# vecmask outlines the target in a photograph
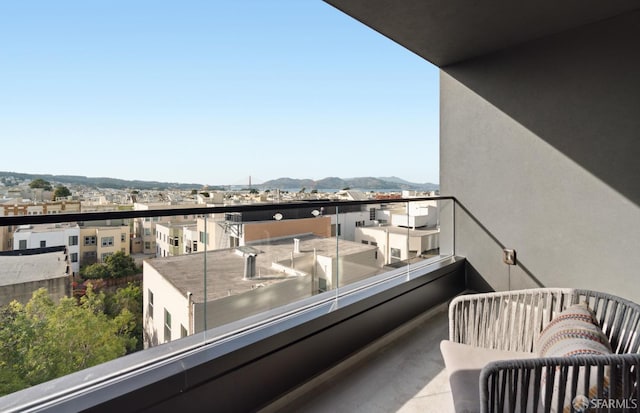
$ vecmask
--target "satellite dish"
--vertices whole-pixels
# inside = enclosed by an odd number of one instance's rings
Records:
[[[273,217],[274,219],[278,221],[282,220],[283,216],[281,213],[276,213]]]
[[[320,211],[316,210],[313,210],[311,213],[312,215],[316,217],[320,215]]]

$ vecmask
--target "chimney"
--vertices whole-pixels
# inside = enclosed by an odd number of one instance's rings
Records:
[[[245,254],[244,257],[244,279],[246,280],[250,279],[255,278],[256,274],[256,255],[254,254]]]

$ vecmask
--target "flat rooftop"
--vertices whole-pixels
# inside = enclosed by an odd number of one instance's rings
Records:
[[[32,255],[18,256],[0,256],[0,286],[4,286],[46,280],[67,277],[67,266],[66,257],[64,252],[52,252]]]
[[[407,232],[412,236],[421,236],[434,234],[439,233],[439,229],[434,229],[418,228],[414,229],[410,228],[387,225],[388,226],[379,226],[363,227],[359,227],[363,230],[370,231],[388,232],[392,234],[401,234],[399,235],[407,234]]]
[[[60,223],[56,224],[47,224],[27,225],[23,225],[18,227],[14,232],[32,232],[37,233],[57,231],[62,231],[66,229],[79,228],[79,226],[75,223],[72,224],[68,223]]]
[[[290,260],[294,249],[293,237],[262,243],[255,243],[245,247],[207,251],[207,301],[213,300],[250,291],[258,286],[267,286],[297,277],[288,275],[272,267],[272,263]],[[152,267],[182,293],[191,292],[193,301],[199,303],[204,302],[204,251],[193,254],[145,260],[146,264]],[[295,238],[300,239],[300,253],[293,253],[295,259],[313,254],[315,249],[317,255],[336,258],[336,238],[322,238],[312,235]],[[350,241],[339,240],[339,252],[341,257],[363,252],[376,250],[376,247]],[[250,252],[258,252],[256,256],[256,278],[244,279],[244,260],[241,249]]]

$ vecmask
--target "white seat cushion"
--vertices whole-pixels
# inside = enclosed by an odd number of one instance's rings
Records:
[[[481,369],[491,361],[521,359],[529,359],[538,357],[535,353],[509,351],[481,348],[446,340],[442,340],[440,346],[449,378],[456,413],[471,413],[480,411],[480,402],[479,379]]]

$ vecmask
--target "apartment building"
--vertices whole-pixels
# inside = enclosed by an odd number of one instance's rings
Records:
[[[193,251],[195,246],[195,252],[197,251],[197,242],[194,235],[197,231],[196,221],[184,221],[186,222],[176,223],[171,222],[165,223],[156,223],[156,257],[166,257],[182,255]],[[195,240],[196,244],[192,244]]]
[[[81,201],[58,201],[28,202],[13,200],[4,200],[0,202],[0,216],[42,215],[72,213],[77,213],[81,212]]]
[[[88,265],[99,262],[103,262],[106,257],[114,253],[119,251],[128,255],[130,252],[130,245],[131,241],[129,225],[118,225],[114,226],[84,226],[80,228],[80,254],[81,266]]]
[[[53,247],[66,247],[69,258],[72,274],[78,274],[80,267],[80,248],[79,244],[80,234],[80,227],[74,223],[68,223],[64,224],[51,224],[25,225],[17,227],[13,234],[13,250],[22,250]]]
[[[159,217],[152,217],[138,218],[134,219],[133,224],[134,243],[142,245],[142,253],[152,255],[157,253],[157,243],[156,224],[161,223],[166,223],[171,222],[176,223],[195,220],[197,218],[192,215],[187,215],[183,216]],[[134,210],[147,210],[191,208],[199,206],[192,203],[176,205],[164,202],[165,203],[134,203]]]
[[[209,286],[205,293],[203,281],[204,253],[149,260],[145,260],[143,265],[145,346],[154,346],[204,330],[205,316],[207,329],[241,319],[339,286],[343,286],[378,273],[375,256],[376,247],[341,240],[339,259],[336,250],[336,239],[310,235],[298,238],[282,238],[270,242],[258,243],[242,247],[207,252],[207,278]]]
[[[10,199],[0,200],[0,216],[18,216],[41,215],[53,214],[76,213],[81,212],[81,206],[79,201],[46,201],[42,202],[26,201],[19,199]],[[13,250],[13,226],[0,227],[0,251],[8,251]]]

